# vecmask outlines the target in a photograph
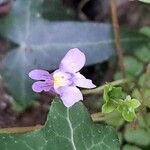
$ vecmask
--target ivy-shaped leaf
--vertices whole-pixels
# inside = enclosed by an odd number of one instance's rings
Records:
[[[73,107],[69,108],[64,107],[64,105],[57,99],[55,99],[51,106],[47,121],[45,125],[42,129],[28,133],[24,134],[0,134],[0,149],[3,150],[20,150],[18,149],[25,150],[51,150],[49,149],[56,150],[110,150],[118,150],[119,146],[118,139],[114,131],[111,127],[93,123],[87,111],[84,106],[80,103],[75,104]]]

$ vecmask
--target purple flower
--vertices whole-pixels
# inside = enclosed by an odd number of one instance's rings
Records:
[[[76,48],[69,50],[67,54],[65,55],[60,64],[59,69],[50,74],[50,73],[44,70],[38,70],[40,69],[34,70],[33,70],[29,73],[29,77],[35,80],[39,80],[33,84],[32,87],[33,91],[37,92],[38,93],[44,91],[50,91],[60,95],[60,97],[66,107],[69,107],[73,105],[77,102],[81,100],[83,100],[83,96],[81,92],[77,87],[88,88],[94,88],[96,87],[92,82],[91,80],[87,79],[82,75],[79,72],[84,65],[86,60],[84,53],[82,53],[79,49]]]

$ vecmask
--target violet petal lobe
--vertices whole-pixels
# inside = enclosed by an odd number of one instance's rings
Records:
[[[67,72],[71,73],[75,73],[79,71],[85,64],[86,59],[84,53],[81,52],[78,48],[74,48],[74,49],[69,50],[67,54],[65,55],[60,64],[59,68],[64,71]]]
[[[43,91],[47,92],[51,90],[52,87],[53,86],[44,81],[38,81],[34,83],[33,83],[32,87],[33,91],[37,92],[38,93],[42,92]]]
[[[43,70],[39,69],[34,69],[36,70],[32,70],[29,74],[29,76],[31,79],[38,80],[46,80],[50,78],[51,78],[51,76],[48,71]]]
[[[78,72],[79,73],[74,74],[73,81],[76,86],[84,88],[95,88],[96,87],[92,82],[92,80],[88,79],[86,79],[83,75]]]
[[[63,103],[66,107],[70,107],[76,103],[77,102],[81,100],[83,100],[83,96],[80,90],[74,86],[67,86],[69,87],[64,87],[59,89],[60,96],[63,102]]]

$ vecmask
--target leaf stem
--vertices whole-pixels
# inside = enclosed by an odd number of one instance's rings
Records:
[[[94,89],[90,90],[82,90],[82,94],[86,95],[91,94],[96,94],[94,93],[99,94],[101,94],[105,86],[106,85],[101,85],[103,86],[100,86]],[[130,81],[129,79],[120,79],[122,80],[117,80],[109,83],[112,85],[115,86],[122,84],[124,84]]]

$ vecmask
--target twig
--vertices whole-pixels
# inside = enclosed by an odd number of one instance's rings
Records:
[[[103,85],[99,87],[91,90],[82,90],[82,94],[86,95],[91,94],[101,94],[105,86],[106,85]],[[109,83],[112,85],[115,86],[119,85],[124,84],[130,81],[129,79],[120,79],[122,80],[117,80]]]
[[[42,127],[42,125],[35,125],[37,126],[23,127],[19,127],[5,128],[0,129],[0,134],[7,133],[5,134],[19,133],[24,133],[29,132],[43,128]]]
[[[125,78],[125,73],[124,60],[122,52],[120,38],[119,25],[117,15],[117,11],[116,0],[110,0],[111,6],[111,12],[113,27],[115,39],[116,52],[119,60],[119,67],[121,72],[122,78]]]
[[[105,121],[105,115],[102,113],[101,112],[97,113],[91,114],[92,120],[95,122]]]

